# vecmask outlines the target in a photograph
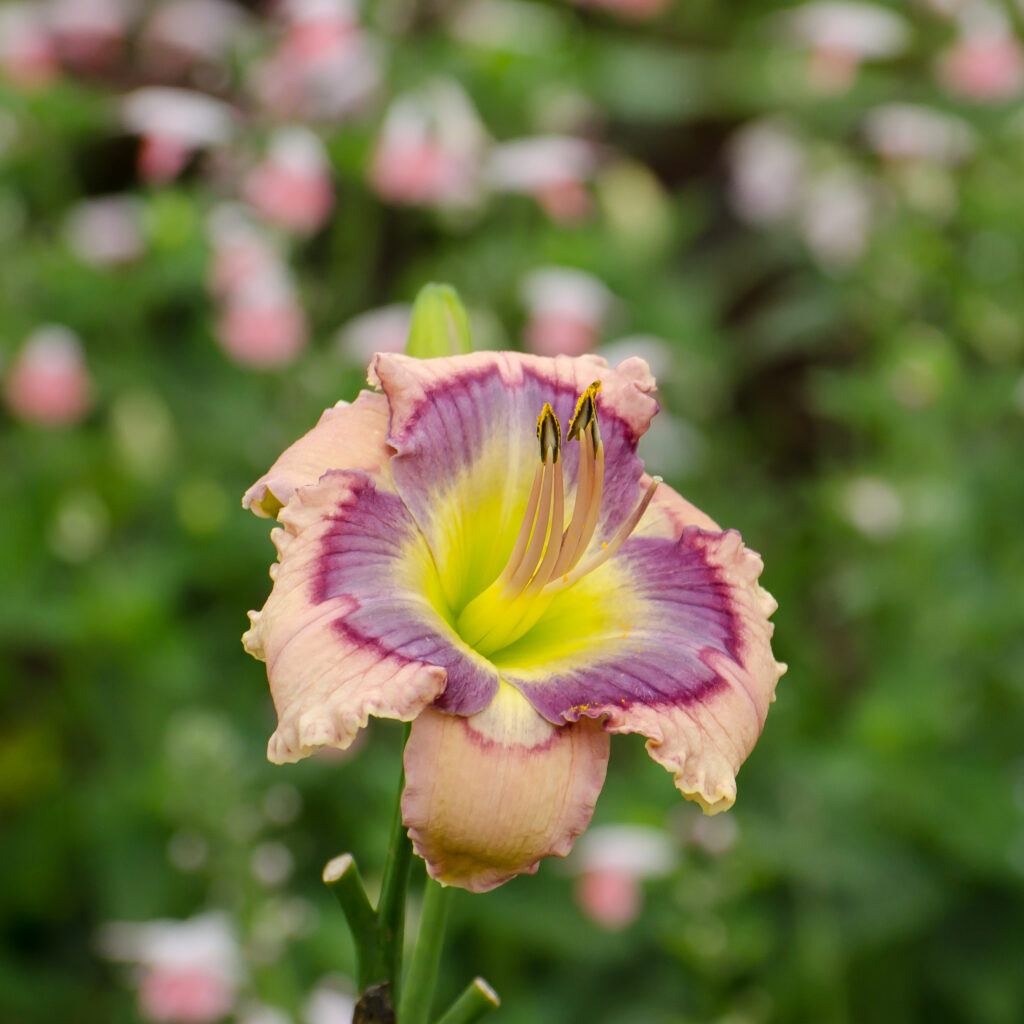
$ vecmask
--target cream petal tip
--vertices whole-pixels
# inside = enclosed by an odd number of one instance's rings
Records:
[[[248,615],[251,623],[250,628],[241,637],[243,648],[253,657],[262,661],[266,660],[261,633],[261,613],[257,611],[250,611]]]

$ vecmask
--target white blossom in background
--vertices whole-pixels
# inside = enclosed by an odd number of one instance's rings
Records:
[[[672,345],[664,339],[653,335],[638,334],[622,337],[601,346],[596,352],[606,359],[611,366],[615,366],[631,357],[639,357],[645,360],[655,378],[668,376],[675,363]]]
[[[554,220],[565,222],[579,220],[592,210],[592,201],[587,185],[593,179],[597,165],[597,153],[593,144],[580,138],[562,135],[541,135],[497,144],[490,152],[485,171],[486,184],[494,191],[526,194],[534,198]]]
[[[906,50],[910,41],[908,22],[889,7],[855,0],[814,0],[776,16],[783,32],[795,45],[811,50],[807,81],[813,90],[824,93],[842,92],[851,87],[862,62],[896,57]]]
[[[599,342],[604,323],[613,306],[614,296],[596,276],[577,269],[564,267],[543,267],[528,274],[522,283],[521,294],[529,315],[524,336],[525,347],[536,354],[550,356],[561,354],[577,356],[593,350]]]
[[[237,1024],[294,1024],[293,1018],[279,1009],[262,1004],[245,1004],[237,1014]]]
[[[410,304],[398,303],[372,310],[355,317],[342,326],[337,335],[337,347],[346,360],[362,367],[368,364],[375,352],[403,352],[407,341],[411,322],[412,308]]]
[[[158,5],[144,24],[140,37],[140,43],[147,65],[166,75],[180,76],[196,64],[217,65],[226,57],[246,20],[244,8],[227,0],[172,0]]]
[[[225,145],[233,138],[235,131],[235,113],[229,105],[215,98],[193,90],[153,86],[137,89],[123,98],[121,104],[121,120],[127,130],[142,137],[142,145],[139,155],[139,172],[146,180],[159,183],[171,181],[179,174],[193,154],[198,150]]]
[[[840,509],[845,519],[860,532],[873,539],[884,540],[897,533],[904,523],[905,509],[903,500],[892,484],[881,478],[873,476],[863,476],[852,480],[843,487],[840,497]]]
[[[133,261],[143,254],[145,246],[142,231],[142,205],[138,198],[128,195],[113,195],[100,198],[81,200],[71,208],[64,222],[64,236],[70,248],[80,260],[95,266],[115,266]]]
[[[801,236],[818,263],[827,271],[840,271],[854,264],[862,255],[868,243],[874,219],[874,202],[870,185],[859,173],[848,167],[836,167],[821,174],[810,183],[803,197],[798,218],[798,226]]]
[[[382,199],[397,204],[448,207],[473,206],[481,197],[481,166],[488,137],[472,102],[461,86],[452,80],[437,79],[418,90],[398,96],[387,111],[375,149],[369,173],[370,184]]]
[[[0,5],[0,72],[8,81],[17,86],[30,89],[44,86],[56,78],[59,73],[59,65],[54,44],[45,22],[43,8],[39,5],[25,2]]]
[[[720,856],[728,852],[735,844],[738,834],[738,828],[735,818],[730,815],[707,816],[701,815],[692,819],[693,823],[690,830],[689,839],[692,844],[711,856]]]
[[[294,857],[286,845],[279,842],[265,842],[255,846],[250,859],[250,868],[254,878],[263,885],[269,887],[279,886],[288,880],[294,868]]]
[[[729,142],[727,151],[729,174],[728,196],[733,210],[745,222],[756,225],[777,223],[790,217],[796,210],[806,177],[806,150],[793,129],[780,120],[768,119],[749,124],[736,133]]]
[[[342,986],[342,979],[327,978],[313,989],[304,1006],[302,1014],[303,1024],[351,1024],[355,1007],[355,1000]]]
[[[863,135],[870,148],[889,161],[922,161],[949,166],[961,163],[973,153],[975,145],[974,132],[964,119],[926,106],[906,103],[886,103],[873,108],[866,114],[863,124]]]
[[[636,825],[610,825],[592,828],[579,841],[572,861],[578,873],[575,896],[580,908],[591,920],[610,931],[626,927],[638,917],[643,905],[642,880],[670,874],[677,864],[678,855],[670,836],[662,829]]]

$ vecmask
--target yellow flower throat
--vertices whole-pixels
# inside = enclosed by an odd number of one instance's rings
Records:
[[[599,380],[590,385],[579,398],[565,440],[580,443],[577,488],[570,521],[565,527],[565,490],[561,457],[562,436],[559,423],[550,404],[545,404],[536,424],[540,456],[521,526],[507,562],[497,578],[465,606],[454,626],[464,641],[486,657],[512,644],[536,624],[556,593],[570,587],[609,559],[636,528],[661,480],[656,476],[639,502],[613,536],[583,560],[599,523],[603,491],[605,465],[595,398],[601,386]]]

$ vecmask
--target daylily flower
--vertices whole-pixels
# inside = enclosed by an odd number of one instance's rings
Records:
[[[736,797],[735,774],[757,740],[782,670],[770,651],[772,599],[756,582],[763,564],[734,531],[726,531],[644,470],[635,447],[657,409],[648,365],[635,357],[613,368],[596,356],[546,358],[515,353],[482,353],[422,360],[384,352],[370,363],[368,392],[328,410],[311,432],[291,446],[245,495],[243,506],[281,523],[272,535],[279,554],[272,593],[243,639],[247,651],[265,661],[279,721],[267,753],[277,763],[297,761],[323,746],[346,748],[371,715],[413,722],[405,751],[404,823],[432,878],[473,891],[487,891],[553,854],[564,856],[588,824],[606,772],[610,733],[642,733],[652,757],[672,772],[679,790],[710,813],[727,809]]]

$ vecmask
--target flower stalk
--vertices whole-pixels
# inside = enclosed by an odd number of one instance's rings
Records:
[[[378,918],[365,891],[358,868],[351,854],[346,853],[332,859],[324,868],[323,879],[335,896],[347,919],[357,951],[358,965],[358,983],[361,992],[374,984],[383,982],[388,976]]]
[[[335,896],[349,924],[357,954],[357,974],[360,996],[355,1009],[354,1024],[429,1024],[448,913],[451,889],[427,879],[420,926],[405,982],[401,984],[407,891],[413,850],[402,820],[401,797],[405,782],[404,766],[400,776],[394,817],[380,898],[376,910],[371,904],[352,854],[346,853],[332,859],[323,869],[323,880]],[[472,982],[441,1019],[447,1024],[476,1021],[488,1010],[496,1008],[501,1000],[480,977]],[[405,724],[403,742],[408,740],[410,726]]]
[[[445,1013],[438,1019],[437,1024],[474,1024],[500,1005],[499,997],[484,979],[478,977],[468,986]]]
[[[440,960],[452,889],[428,879],[425,887],[422,916],[416,946],[411,958],[408,974],[403,988],[399,1011],[399,1024],[428,1024]]]
[[[398,1004],[401,975],[401,965],[404,937],[405,905],[413,850],[408,835],[402,821],[401,798],[405,783],[404,763],[400,771],[389,849],[377,914],[387,978],[390,982],[393,1002]],[[411,727],[407,722],[403,727],[403,748],[408,739]]]

